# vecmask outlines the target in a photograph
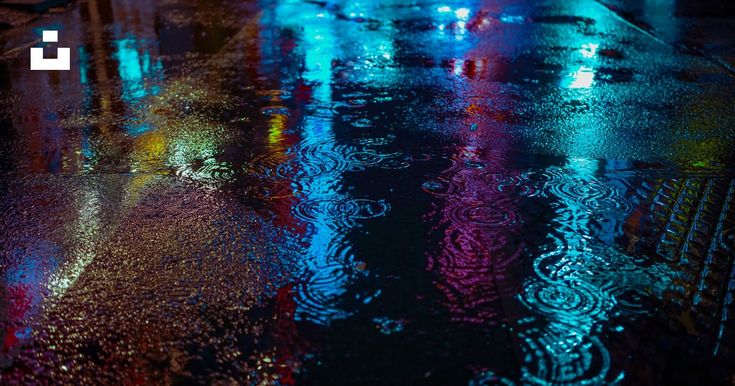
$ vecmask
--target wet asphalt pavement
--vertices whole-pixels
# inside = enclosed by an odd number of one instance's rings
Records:
[[[726,2],[642,1],[301,1],[85,0],[0,34],[0,384],[506,385],[527,384],[729,385],[735,378],[735,8]],[[72,48],[71,72],[29,71],[28,47],[37,46],[43,29],[59,29],[59,45]]]

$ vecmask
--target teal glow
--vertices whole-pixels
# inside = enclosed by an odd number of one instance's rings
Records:
[[[334,304],[339,297],[346,292],[345,286],[349,279],[342,264],[346,264],[351,258],[348,247],[343,249],[348,255],[333,256],[340,252],[334,248],[340,245],[344,236],[344,227],[337,223],[335,218],[324,210],[328,203],[341,201],[344,197],[338,193],[341,187],[341,174],[338,169],[330,172],[312,175],[308,172],[297,178],[293,188],[301,190],[297,197],[301,202],[314,203],[320,210],[316,210],[313,217],[306,221],[311,229],[305,237],[308,241],[308,246],[304,252],[303,268],[311,279],[305,289],[296,311],[296,319],[306,319],[319,324],[329,324],[332,320],[347,317],[349,314]],[[312,107],[327,106],[332,103],[332,61],[336,58],[337,46],[337,35],[332,21],[303,12],[300,5],[296,6],[287,3],[276,8],[276,22],[292,28],[302,30],[304,70],[302,77],[312,88]],[[327,158],[334,152],[335,140],[332,130],[333,114],[328,110],[317,114],[305,116],[301,128],[301,141],[298,147],[310,149],[300,153],[298,163],[320,165],[320,159]],[[320,299],[320,304],[313,304],[312,298]],[[345,258],[338,260],[334,257]]]
[[[152,60],[149,50],[145,48],[143,42],[132,36],[115,40],[114,44],[116,48],[114,55],[118,62],[118,70],[122,83],[121,99],[127,103],[130,108],[135,108],[140,101],[146,97],[159,94],[160,90],[158,85],[163,79],[163,67],[160,60]],[[129,124],[125,127],[130,135],[139,135],[151,129],[151,125],[146,123]]]

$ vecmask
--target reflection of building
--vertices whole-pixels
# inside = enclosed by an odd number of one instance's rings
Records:
[[[522,40],[522,35],[509,35],[503,43],[493,41],[492,47],[485,46],[482,40],[468,39],[470,34],[481,33],[495,22],[489,15],[500,10],[480,7],[485,5],[478,2],[457,7],[440,6],[433,15],[437,43],[443,46],[425,54],[430,55],[453,55],[452,60],[437,56],[434,62],[448,64],[448,82],[444,85],[456,96],[452,99],[462,102],[460,114],[466,118],[451,123],[457,127],[454,137],[460,144],[451,151],[452,165],[435,179],[424,185],[426,191],[437,196],[440,202],[436,210],[442,224],[439,228],[443,234],[439,252],[429,258],[429,269],[439,273],[436,285],[445,296],[446,305],[454,320],[471,323],[499,323],[505,318],[502,301],[517,289],[517,283],[510,283],[508,269],[516,263],[523,247],[518,237],[522,222],[518,215],[518,191],[524,189],[518,170],[510,169],[507,164],[510,152],[509,138],[505,133],[513,102],[503,90],[503,85],[493,80],[504,78],[509,69],[502,59],[503,52],[523,49],[514,45]]]
[[[306,4],[294,1],[284,1],[263,15],[263,21],[274,25],[271,31],[278,31],[278,36],[264,36],[264,45],[261,49],[264,72],[269,73],[269,69],[278,69],[281,76],[280,88],[292,91],[297,103],[297,109],[303,108],[304,113],[295,124],[300,141],[291,146],[292,157],[280,166],[281,176],[291,181],[294,191],[291,212],[303,228],[304,256],[296,296],[297,300],[296,319],[326,324],[350,314],[336,303],[356,273],[356,264],[348,236],[361,216],[371,215],[373,200],[355,199],[345,192],[344,173],[351,169],[349,154],[352,146],[339,143],[335,128],[339,122],[335,110],[340,96],[333,86],[334,77],[339,76],[367,86],[385,86],[396,81],[390,64],[393,60],[392,43],[394,28],[371,30],[355,27],[375,14],[376,10],[386,4],[376,5],[364,3],[339,2]],[[271,114],[274,124],[268,138],[280,141],[278,114]],[[335,67],[347,61],[355,61],[355,66],[344,66],[338,71]],[[280,50],[291,47],[287,56]],[[290,59],[283,63],[277,61],[286,56]],[[379,202],[376,207],[384,208]]]
[[[618,255],[603,243],[613,232],[607,227],[598,227],[594,218],[606,214],[606,209],[624,210],[625,205],[612,181],[599,181],[595,175],[599,171],[600,161],[581,159],[569,159],[563,167],[550,166],[545,173],[549,178],[545,187],[551,199],[554,216],[552,220],[553,232],[546,236],[552,246],[551,250],[536,257],[533,263],[536,278],[526,281],[519,295],[520,299],[530,311],[544,316],[544,327],[531,327],[519,333],[526,358],[522,371],[524,379],[533,383],[588,384],[618,383],[624,375],[610,368],[610,354],[597,335],[598,326],[609,318],[619,288],[628,289],[626,280],[638,279],[622,277],[630,271],[626,256]],[[648,283],[632,283],[631,288],[644,286]],[[591,358],[597,358],[598,364]]]
[[[497,159],[484,159],[479,151],[470,145],[458,149],[459,154],[455,155],[453,166],[438,178],[455,189],[443,197],[439,210],[444,235],[439,252],[431,258],[429,268],[440,273],[440,278],[436,284],[446,297],[447,306],[455,320],[473,323],[497,323],[504,318],[501,301],[503,296],[510,296],[516,288],[507,281],[509,275],[507,269],[517,262],[523,246],[518,239],[521,221],[517,216],[516,197],[501,191],[503,180],[518,177],[508,170],[499,178],[489,172],[503,170]]]
[[[306,245],[303,271],[301,275],[305,281],[295,293],[298,299],[295,314],[296,319],[304,319],[319,323],[329,323],[332,319],[341,317],[345,314],[331,303],[345,291],[343,286],[348,278],[338,272],[346,269],[341,265],[349,262],[340,260],[351,256],[331,256],[330,254],[339,251],[346,230],[328,214],[317,209],[314,213],[299,219],[306,224],[307,230],[303,237]],[[333,24],[312,12],[307,12],[295,4],[285,2],[274,9],[272,22],[286,30],[301,31],[300,44],[293,54],[300,58],[303,68],[299,73],[303,81],[311,90],[311,99],[307,108],[329,107],[332,102],[332,62],[336,57],[335,51],[338,37]],[[324,169],[320,166],[335,150],[336,142],[332,128],[334,117],[327,111],[322,114],[306,114],[299,124],[300,141],[296,147],[298,154],[292,161],[292,172],[287,175],[299,189],[295,192],[294,211],[302,205],[315,205],[340,199],[341,169]],[[298,79],[283,79],[290,89],[295,89]]]

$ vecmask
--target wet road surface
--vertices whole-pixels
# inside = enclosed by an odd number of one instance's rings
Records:
[[[694,9],[680,2],[576,1],[291,1],[233,2],[172,0],[163,2],[87,0],[0,34],[0,335],[0,384],[278,384],[282,385],[707,384],[730,384],[735,376],[735,232],[735,88],[732,7]],[[60,45],[73,48],[71,72],[29,72],[27,47],[38,44],[41,29],[60,29]]]

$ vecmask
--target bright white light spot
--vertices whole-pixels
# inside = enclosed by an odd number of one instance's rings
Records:
[[[460,19],[462,20],[466,20],[468,18],[470,11],[468,8],[460,8],[455,11],[455,16]]]
[[[591,87],[594,82],[594,72],[592,68],[585,66],[581,66],[578,70],[571,74],[569,79],[568,79],[566,87],[574,89],[583,88],[587,88]]]
[[[458,60],[455,60],[453,68],[453,73],[458,76],[462,74],[464,60],[460,59],[456,59]]]
[[[595,56],[596,54],[597,49],[599,46],[599,44],[591,43],[586,43],[588,44],[584,44],[580,50],[581,54],[586,58],[591,58]]]
[[[457,40],[461,40],[463,39],[465,34],[466,34],[466,23],[464,22],[457,22],[457,28],[455,38]]]
[[[442,6],[438,8],[437,7],[437,11],[441,13],[444,13],[451,12],[451,8],[448,6]]]

